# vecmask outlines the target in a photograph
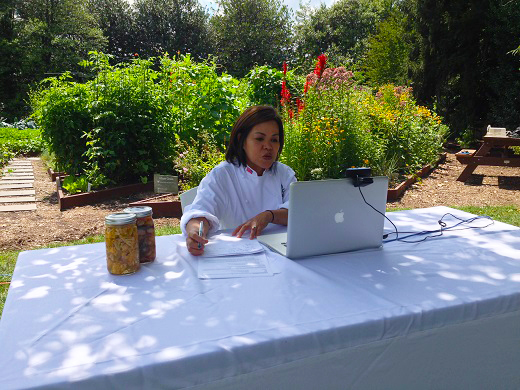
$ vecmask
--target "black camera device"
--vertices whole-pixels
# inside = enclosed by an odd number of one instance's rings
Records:
[[[345,178],[353,178],[353,183],[355,187],[363,187],[373,183],[373,179],[371,176],[371,168],[348,168],[345,173]]]

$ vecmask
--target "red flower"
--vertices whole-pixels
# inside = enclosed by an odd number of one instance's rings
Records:
[[[289,109],[288,112],[290,118],[292,119],[294,115],[293,110],[291,109]]]
[[[321,54],[321,55],[317,57],[317,61],[314,73],[315,74],[320,78],[325,68],[326,64],[327,58],[325,54]]]
[[[283,65],[283,73],[285,77],[287,73],[287,64],[284,60]]]
[[[304,108],[304,103],[298,98],[296,98],[296,103],[298,111],[299,112],[301,112]]]
[[[286,85],[286,81],[284,79],[282,82],[281,98],[280,103],[281,101],[282,106],[289,102],[291,98],[291,94]]]
[[[134,57],[138,57],[139,56],[138,53],[134,53]]]

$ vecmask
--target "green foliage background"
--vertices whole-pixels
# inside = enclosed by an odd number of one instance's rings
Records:
[[[43,138],[48,142],[49,148],[55,159],[57,168],[70,174],[83,175],[93,184],[123,184],[140,180],[146,182],[153,173],[172,173],[174,169],[173,163],[177,139],[187,140],[198,138],[200,133],[205,132],[221,142],[225,140],[233,123],[248,102],[240,94],[239,82],[228,75],[217,75],[215,63],[192,61],[190,56],[162,57],[145,60],[137,58],[128,63],[110,65],[109,56],[92,51],[89,60],[82,65],[97,76],[85,83],[73,82],[68,74],[44,80],[31,94],[31,103],[35,120],[39,123]]]
[[[297,75],[304,75],[318,54],[326,53],[331,63],[355,71],[358,79],[375,86],[387,83],[412,85],[414,97],[419,103],[439,112],[451,128],[450,138],[459,138],[463,133],[479,138],[488,124],[516,128],[520,123],[520,56],[512,54],[520,43],[520,0],[502,1],[489,0],[455,1],[420,0],[340,0],[331,5],[312,8],[303,2],[299,10],[294,13],[279,0],[219,0],[213,10],[204,9],[197,0],[138,0],[131,4],[123,0],[63,0],[50,2],[43,0],[3,0],[0,5],[0,116],[12,122],[29,115],[28,92],[43,79],[70,71],[71,81],[85,82],[96,76],[77,64],[91,51],[103,51],[111,55],[110,64],[132,61],[136,52],[142,60],[162,53],[190,55],[198,61],[211,55],[220,73],[226,72],[236,77],[243,77],[258,65],[281,69],[282,61],[286,60]]]
[[[0,128],[0,168],[7,164],[9,160],[18,155],[35,155],[44,151],[45,145],[41,137],[40,130],[36,129]]]

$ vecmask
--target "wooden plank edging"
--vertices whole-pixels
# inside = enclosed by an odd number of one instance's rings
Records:
[[[416,182],[418,178],[422,178],[429,174],[437,165],[443,163],[446,159],[447,153],[443,153],[440,157],[438,161],[433,165],[428,165],[424,167],[413,175],[413,176],[402,182],[396,187],[388,190],[387,195],[387,202],[396,201],[410,186]]]
[[[149,182],[145,184],[141,183],[118,187],[102,190],[72,195],[65,195],[61,187],[60,180],[57,180],[57,189],[60,211],[62,211],[74,207],[93,204],[122,196],[132,195],[136,193],[153,191],[153,181]]]

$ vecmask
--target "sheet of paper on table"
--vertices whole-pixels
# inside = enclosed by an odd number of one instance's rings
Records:
[[[264,252],[250,254],[222,257],[201,257],[198,262],[198,275],[199,279],[226,278],[248,277],[273,276],[270,264]]]
[[[257,240],[251,240],[248,238],[238,238],[225,233],[222,233],[209,238],[209,242],[205,245],[203,257],[218,257],[242,255],[246,255],[263,252],[265,250]]]
[[[251,240],[247,237],[243,238],[239,238],[232,236],[228,233],[222,233],[209,237],[209,242],[205,245],[204,254],[199,258],[198,265],[198,276],[200,279],[223,278],[249,277],[262,276],[272,276],[273,274],[269,261],[261,244],[256,240]]]

